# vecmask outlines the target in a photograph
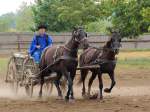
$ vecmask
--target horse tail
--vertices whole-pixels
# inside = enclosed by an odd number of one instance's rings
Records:
[[[77,81],[77,85],[79,85],[83,82],[84,82],[87,76],[88,72],[88,70],[87,69],[83,69],[81,70],[80,71],[80,78],[78,82]]]
[[[85,62],[84,61],[85,56],[84,55],[86,54],[85,51],[80,55],[79,60],[79,65],[80,67],[84,65]],[[77,81],[77,85],[80,85],[83,81],[83,75],[82,77],[84,70],[81,69],[80,72],[80,78],[78,82]]]

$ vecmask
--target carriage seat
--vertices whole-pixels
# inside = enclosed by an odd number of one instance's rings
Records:
[[[14,53],[13,56],[17,58],[25,58],[26,56],[24,54],[20,53]]]
[[[13,53],[13,56],[16,58],[24,58],[28,57],[28,54],[20,52],[16,52],[18,53]],[[30,59],[32,59],[34,58],[30,56]]]

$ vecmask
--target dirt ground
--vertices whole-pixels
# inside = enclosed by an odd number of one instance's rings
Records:
[[[12,94],[7,83],[6,85],[3,80],[1,80],[0,91],[0,112],[150,112],[150,70],[148,69],[138,69],[134,68],[130,69],[122,68],[117,68],[116,71],[116,80],[117,84],[112,91],[112,93],[108,94],[109,93],[104,93],[104,100],[101,101],[97,99],[98,100],[91,100],[83,99],[81,96],[81,84],[80,86],[75,84],[74,88],[75,94],[76,99],[74,103],[68,102],[70,103],[68,103],[63,100],[56,100],[56,96],[57,96],[56,90],[55,89],[49,97],[45,92],[43,99],[38,99],[38,95],[37,93],[39,89],[37,86],[35,89],[33,98],[30,98],[26,96],[23,88],[19,90],[19,91],[18,95],[16,95]],[[109,86],[110,85],[110,81],[108,77],[108,75],[104,74],[104,88]],[[91,91],[97,91],[98,89],[98,84],[97,79],[96,79],[93,85],[93,90]],[[4,79],[3,75],[1,75],[1,79]],[[78,78],[77,76],[76,81]]]

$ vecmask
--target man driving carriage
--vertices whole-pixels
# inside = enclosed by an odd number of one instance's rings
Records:
[[[39,64],[41,56],[42,53],[45,48],[49,46],[52,46],[53,41],[51,36],[50,36],[46,33],[47,27],[45,24],[40,24],[37,28],[38,31],[37,34],[36,33],[33,37],[33,39],[30,45],[29,49],[29,53],[33,58],[35,62],[35,63]]]

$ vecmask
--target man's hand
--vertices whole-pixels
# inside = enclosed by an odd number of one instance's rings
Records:
[[[37,45],[36,48],[39,49],[40,47],[40,45]]]

